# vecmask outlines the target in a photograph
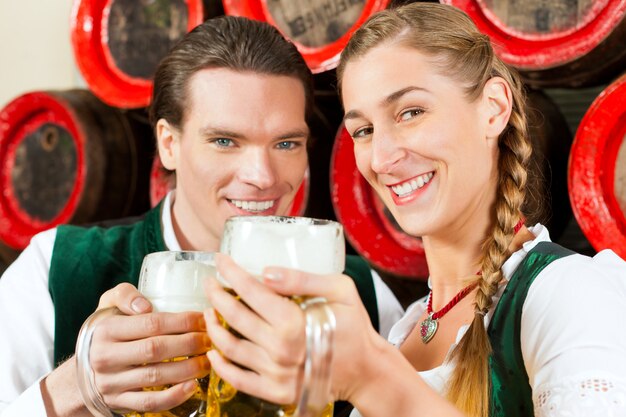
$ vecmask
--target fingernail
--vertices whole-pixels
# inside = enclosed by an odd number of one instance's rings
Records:
[[[145,298],[141,297],[136,297],[131,303],[131,308],[137,313],[142,313],[148,311],[151,305]]]
[[[188,381],[184,383],[183,388],[184,391],[187,392],[192,392],[196,390],[197,386],[197,384],[195,380],[191,380],[193,381]]]
[[[281,281],[284,277],[283,273],[279,270],[273,269],[267,268],[269,269],[265,269],[263,273],[263,277],[264,281],[271,282],[277,282]]]
[[[214,349],[210,350],[209,350],[206,355],[212,365],[213,363],[213,361],[219,358],[220,355],[218,351]]]

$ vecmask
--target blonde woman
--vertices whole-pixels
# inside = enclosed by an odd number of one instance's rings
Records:
[[[332,397],[351,401],[363,416],[607,416],[626,416],[626,332],[622,323],[626,315],[626,264],[609,249],[592,258],[576,254],[550,242],[548,231],[542,224],[531,225],[526,208],[533,195],[527,192],[530,144],[528,139],[522,87],[517,77],[496,57],[488,40],[460,10],[439,4],[415,3],[375,15],[356,32],[342,55],[338,75],[345,112],[345,127],[352,137],[358,169],[376,191],[406,233],[423,238],[430,275],[431,292],[427,298],[416,301],[391,331],[388,344],[368,324],[367,316],[349,279],[341,275],[323,280],[300,272],[268,267],[264,275],[266,290],[226,258],[221,258],[219,268],[250,308],[246,309],[214,284],[209,292],[214,307],[248,340],[238,340],[222,329],[211,311],[206,314],[212,342],[230,361],[213,351],[208,354],[215,370],[238,389],[284,404],[296,400],[304,354],[303,330],[302,313],[275,294],[317,294],[328,299],[338,320],[332,372]]]

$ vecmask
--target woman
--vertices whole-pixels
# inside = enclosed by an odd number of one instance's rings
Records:
[[[550,242],[544,225],[524,226],[532,194],[527,192],[527,166],[531,152],[527,136],[522,85],[494,54],[489,41],[460,10],[439,4],[415,3],[375,15],[355,33],[342,55],[338,75],[345,112],[345,127],[353,138],[358,169],[377,192],[405,232],[423,239],[430,275],[431,292],[428,298],[416,301],[391,331],[389,345],[374,333],[350,281],[343,276],[317,281],[312,275],[270,267],[264,273],[265,290],[226,258],[220,259],[219,269],[251,309],[246,309],[214,284],[208,294],[216,310],[249,341],[236,339],[221,328],[214,314],[207,312],[207,328],[215,346],[231,361],[227,361],[214,350],[208,355],[215,370],[238,389],[284,404],[297,399],[304,348],[301,312],[273,293],[322,295],[329,300],[338,321],[333,363],[332,396],[352,402],[363,416],[465,415],[475,417],[497,416],[626,415],[626,333],[621,322],[626,315],[626,264],[609,249],[592,258],[572,253]]]

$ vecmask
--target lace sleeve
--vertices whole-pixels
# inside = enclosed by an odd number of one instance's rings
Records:
[[[535,417],[626,417],[626,379],[605,377],[599,378],[581,378],[569,379],[558,383],[546,384],[534,392],[533,397]]]

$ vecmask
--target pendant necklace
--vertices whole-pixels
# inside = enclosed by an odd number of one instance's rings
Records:
[[[430,293],[427,306],[427,312],[428,316],[421,324],[420,333],[423,343],[428,343],[434,336],[438,327],[438,320],[442,317],[453,307],[477,286],[477,282],[475,282],[462,289],[459,293],[457,293],[453,299],[441,309],[436,312],[433,312],[432,307],[432,289]]]
[[[434,336],[438,328],[438,320],[442,317],[453,307],[459,302],[470,292],[477,286],[478,282],[474,282],[461,290],[460,292],[456,294],[452,300],[442,308],[436,312],[433,312],[432,305],[432,290],[430,291],[427,306],[427,311],[428,317],[421,322],[420,329],[420,335],[424,344],[428,343]],[[520,230],[524,223],[524,217],[517,222],[514,228],[514,235]],[[481,276],[481,270],[476,274]]]

